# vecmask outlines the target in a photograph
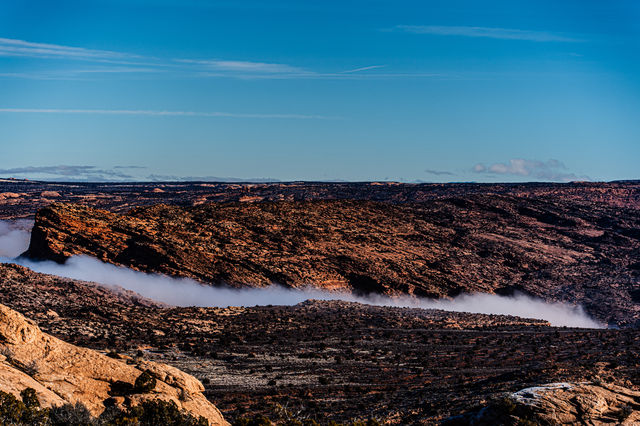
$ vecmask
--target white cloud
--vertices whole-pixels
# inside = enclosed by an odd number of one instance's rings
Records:
[[[448,171],[444,171],[431,169],[427,169],[426,168],[425,173],[438,176],[453,176],[454,174],[455,173]]]
[[[333,117],[318,115],[290,114],[237,113],[225,112],[208,112],[186,111],[139,110],[121,110],[99,109],[56,109],[34,108],[0,108],[0,113],[16,113],[39,114],[84,114],[107,115],[155,116],[201,117],[216,117],[239,118],[270,119],[335,119],[339,117]]]
[[[53,166],[32,166],[4,169],[0,169],[0,175],[15,177],[48,180],[53,179],[60,180],[83,181],[113,181],[134,180],[135,177],[127,173],[122,173],[121,168],[101,169],[94,166],[84,165],[55,165]]]
[[[550,32],[490,27],[464,26],[433,26],[411,25],[398,25],[393,28],[398,31],[416,34],[425,34],[445,36],[456,36],[497,39],[530,41],[541,42],[576,42],[581,40]]]
[[[206,176],[187,176],[151,174],[145,173],[148,167],[133,165],[119,165],[112,167],[103,168],[87,165],[55,165],[51,166],[31,166],[0,169],[0,176],[47,181],[97,182],[166,182],[170,181],[179,182],[191,182],[195,181],[206,182],[234,182],[238,183],[249,182],[281,182],[275,178],[249,178]]]
[[[443,77],[443,74],[427,73],[362,73],[360,72],[384,67],[384,65],[376,65],[354,68],[349,68],[345,71],[337,71],[321,72],[283,63],[219,59],[190,59],[186,58],[174,59],[145,56],[115,51],[90,49],[86,48],[28,41],[8,38],[0,38],[0,56],[13,56],[46,59],[71,60],[100,64],[100,67],[89,67],[78,69],[56,69],[31,71],[11,72],[0,73],[0,77],[48,80],[84,80],[90,75],[94,78],[106,78],[110,74],[145,73],[162,72],[165,77],[193,77],[257,79],[385,79]]]
[[[54,44],[30,42],[24,40],[5,38],[0,38],[0,56],[13,56],[70,58],[73,59],[90,59],[94,60],[99,59],[131,59],[140,58],[139,56],[125,53],[103,50],[97,50],[68,46]]]
[[[193,60],[181,59],[177,62],[202,65],[213,70],[250,73],[273,74],[288,74],[307,73],[311,72],[302,68],[291,66],[286,64],[259,62],[243,61],[221,60]]]
[[[371,66],[367,66],[353,69],[340,72],[344,74],[349,73],[353,73],[370,70],[375,69],[377,69],[385,67],[385,65],[373,65]]]
[[[563,181],[563,182],[575,180],[591,180],[586,176],[579,176],[574,173],[568,172],[565,165],[560,161],[553,159],[545,161],[522,159],[512,159],[505,163],[494,163],[488,166],[482,163],[475,164],[472,169],[473,173],[499,175],[507,175],[532,178],[550,181]]]

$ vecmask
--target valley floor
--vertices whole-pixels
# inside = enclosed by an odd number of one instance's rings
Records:
[[[375,419],[396,424],[437,423],[451,416],[477,409],[509,392],[544,383],[563,381],[577,382],[595,378],[637,389],[640,384],[640,337],[635,330],[596,330],[553,328],[538,320],[402,308],[386,308],[343,302],[310,301],[292,307],[272,306],[249,308],[166,308],[127,292],[115,293],[94,285],[35,273],[18,266],[0,264],[0,302],[35,319],[43,330],[72,343],[108,352],[112,351],[167,363],[195,376],[205,383],[205,393],[231,423],[238,418],[263,414],[274,420],[289,417],[314,419],[319,422]]]

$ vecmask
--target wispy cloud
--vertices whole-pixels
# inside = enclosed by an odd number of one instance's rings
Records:
[[[52,166],[32,166],[4,169],[0,169],[0,175],[16,177],[36,178],[46,180],[52,180],[93,181],[118,181],[134,179],[134,176],[115,169],[103,169],[87,165],[56,165]]]
[[[425,173],[437,176],[452,176],[455,174],[454,173],[447,171],[442,171],[430,169],[426,169],[425,172]]]
[[[455,36],[512,40],[518,40],[540,42],[577,42],[581,40],[552,32],[491,27],[463,26],[435,26],[429,25],[425,26],[419,25],[396,25],[393,30],[416,34],[426,34],[444,36]]]
[[[53,69],[42,71],[35,71],[4,73],[0,73],[0,78],[16,78],[34,80],[63,80],[84,81],[92,79],[96,76],[113,74],[148,74],[165,72],[166,70],[160,68],[144,67],[130,67],[115,66],[111,67],[88,68],[78,69],[61,69],[57,70]]]
[[[103,50],[96,50],[84,48],[44,43],[31,42],[23,40],[6,38],[0,38],[0,56],[22,56],[43,58],[65,58],[91,60],[99,59],[104,60],[133,59],[139,59],[140,56],[119,52]]]
[[[345,66],[346,70],[312,70],[289,64],[275,62],[220,59],[160,58],[107,50],[100,50],[7,38],[0,38],[0,56],[8,56],[47,59],[56,59],[62,61],[80,61],[96,65],[82,68],[67,66],[61,69],[45,69],[31,70],[23,68],[20,72],[0,72],[0,78],[16,78],[46,80],[86,80],[100,78],[105,78],[109,75],[117,75],[152,73],[163,73],[164,78],[225,78],[248,79],[385,79],[420,78],[434,78],[448,77],[441,74],[424,72],[414,73],[391,72],[387,73],[363,73],[367,71],[386,67],[382,65],[375,65],[353,68]]]
[[[349,70],[344,71],[340,72],[344,74],[349,73],[355,73],[368,70],[377,69],[385,67],[385,65],[372,65],[374,66],[369,66],[357,68]]]
[[[482,163],[476,164],[472,169],[473,172],[478,174],[499,175],[506,175],[537,179],[549,181],[560,181],[564,182],[576,180],[590,180],[588,176],[579,176],[574,173],[569,172],[564,164],[558,160],[552,159],[544,161],[521,159],[512,159],[505,163],[494,163],[488,166]]]
[[[157,68],[145,67],[124,67],[117,66],[113,67],[88,68],[82,69],[76,69],[65,71],[65,73],[80,74],[90,74],[113,73],[154,73],[164,71]]]
[[[115,169],[145,169],[148,167],[144,166],[131,165],[127,166],[118,165],[113,167]]]
[[[112,63],[119,66],[73,70],[73,74],[88,73],[117,73],[156,72],[160,70],[174,69],[178,71],[185,71],[195,73],[206,71],[215,71],[227,73],[231,76],[235,73],[247,74],[308,74],[312,72],[302,68],[284,64],[276,63],[218,59],[212,60],[176,59],[164,59],[138,55],[124,52],[104,50],[97,50],[80,47],[43,43],[7,38],[0,38],[0,56],[15,56],[35,58],[77,60],[101,63]],[[124,68],[120,65],[132,65]]]
[[[227,60],[203,60],[177,59],[176,61],[181,63],[201,65],[209,69],[217,71],[222,71],[248,73],[271,74],[287,74],[310,73],[310,71],[297,67],[285,64],[261,62]]]
[[[31,166],[0,169],[0,177],[6,177],[23,178],[46,181],[98,182],[187,182],[191,181],[210,182],[232,182],[236,183],[253,182],[281,182],[274,178],[249,178],[206,176],[190,176],[168,175],[153,173],[145,173],[148,167],[133,165],[124,166],[120,165],[104,168],[88,165],[53,165],[51,166]]]
[[[339,117],[334,117],[319,115],[289,114],[238,113],[222,112],[173,111],[153,110],[101,109],[52,109],[30,108],[0,108],[0,113],[33,114],[75,114],[98,115],[119,115],[142,116],[165,116],[188,117],[216,117],[239,118],[270,119],[339,119]]]
[[[281,182],[279,179],[266,177],[267,178],[257,178],[259,177],[251,178],[226,177],[212,176],[183,176],[173,175],[151,174],[145,177],[147,180],[157,182],[177,181],[180,182],[210,182],[214,183],[218,182],[237,183],[258,183]]]

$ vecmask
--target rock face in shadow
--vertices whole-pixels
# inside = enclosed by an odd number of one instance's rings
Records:
[[[118,404],[138,405],[144,400],[155,399],[175,402],[178,407],[198,417],[203,415],[212,425],[228,425],[217,408],[206,399],[202,393],[204,389],[203,385],[193,377],[173,367],[148,361],[119,360],[108,357],[92,350],[75,346],[43,333],[35,323],[5,306],[0,304],[0,390],[17,395],[28,386],[35,390],[41,405],[45,407],[81,402],[95,415],[99,415],[105,408],[104,401],[111,398]],[[145,371],[157,380],[153,389],[136,390],[134,385],[138,377]]]
[[[311,285],[326,289],[345,289],[360,293],[410,294],[437,298],[454,296],[463,292],[481,292],[505,294],[521,292],[549,300],[583,304],[590,314],[602,321],[624,325],[632,324],[640,320],[640,233],[640,217],[635,209],[627,209],[606,203],[579,203],[571,198],[542,199],[520,196],[494,195],[471,195],[466,197],[400,204],[347,200],[206,204],[189,207],[160,205],[137,208],[123,215],[74,204],[54,204],[37,211],[28,256],[62,262],[71,255],[86,254],[104,261],[144,271],[189,277],[211,284],[225,283],[235,286],[264,286],[277,283],[293,287]]]
[[[452,418],[447,424],[467,424],[488,425],[501,424],[572,425],[606,425],[610,424],[627,425],[636,425],[640,423],[640,392],[612,384],[588,382],[584,383],[553,383],[524,389],[513,394],[474,415]]]

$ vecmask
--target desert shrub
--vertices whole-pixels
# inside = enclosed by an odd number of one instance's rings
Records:
[[[284,426],[321,426],[315,420],[311,419],[300,420],[296,419],[289,419],[283,422],[278,422],[277,424],[281,424]]]
[[[500,399],[494,403],[495,407],[504,412],[505,413],[510,415],[514,413],[516,409],[516,405],[514,401],[510,398],[506,397]]]
[[[127,382],[118,380],[110,384],[110,389],[109,394],[112,396],[126,396],[134,393],[134,386]]]
[[[76,402],[76,405],[69,404],[65,404],[61,406],[53,407],[49,408],[49,420],[53,426],[90,426],[95,424],[93,417],[87,408],[81,402]]]
[[[6,356],[5,357],[8,363],[13,363],[13,359],[14,355],[13,351],[10,348],[4,347],[1,349],[0,350],[0,355]]]
[[[184,410],[180,410],[174,402],[169,402],[161,400],[148,400],[139,405],[124,411],[113,405],[109,405],[96,421],[95,425],[106,426],[154,426],[158,425],[167,426],[208,426],[208,421],[203,417],[197,418]]]
[[[39,367],[36,361],[32,361],[27,364],[23,366],[21,368],[24,372],[30,376],[35,376],[39,371]]]
[[[373,419],[369,419],[366,421],[355,421],[350,425],[355,426],[380,426],[380,424],[377,420]]]
[[[17,423],[21,420],[26,410],[26,405],[12,394],[0,391],[0,424],[6,424]]]
[[[102,413],[97,420],[97,424],[103,426],[139,426],[138,418],[134,416],[128,411],[123,411],[118,408],[114,406],[109,406]]]
[[[20,396],[23,402],[27,408],[39,408],[40,404],[35,391],[33,388],[26,388],[20,392]]]
[[[168,402],[160,400],[150,400],[145,402],[137,408],[138,419],[141,426],[154,426],[158,425],[173,426],[208,426],[208,421],[203,417],[197,418],[179,409],[173,401]]]
[[[156,379],[147,369],[139,375],[135,381],[134,386],[134,391],[137,393],[146,393],[150,392],[155,389],[156,385]]]
[[[627,405],[624,405],[617,414],[616,416],[617,418],[621,423],[631,416],[632,413],[633,415],[633,408]]]
[[[39,403],[35,394],[35,390],[28,388],[21,392],[21,397],[25,398],[27,402],[21,401],[12,394],[0,391],[0,424],[5,425],[47,425],[49,416],[48,410],[39,408]]]
[[[236,420],[233,424],[233,426],[270,426],[273,424],[265,415],[259,415],[252,418],[240,418]]]
[[[158,425],[167,426],[208,426],[208,421],[203,417],[197,418],[189,413],[179,409],[175,403],[159,400],[150,400],[128,410],[121,410],[113,404],[106,404],[107,408],[98,418],[94,418],[89,411],[82,403],[78,402],[74,405],[68,404],[47,409],[40,409],[35,390],[28,388],[21,392],[22,401],[11,394],[0,391],[0,425],[69,426],[154,426]]]

